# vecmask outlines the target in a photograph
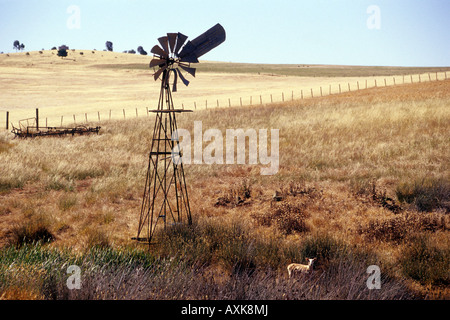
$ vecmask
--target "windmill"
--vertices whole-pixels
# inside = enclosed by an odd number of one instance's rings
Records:
[[[192,224],[192,219],[182,160],[177,133],[176,113],[191,112],[193,111],[175,108],[172,99],[172,92],[176,92],[178,79],[188,86],[189,82],[183,73],[195,76],[196,69],[190,65],[199,62],[198,58],[202,56],[225,41],[226,35],[222,25],[218,24],[193,40],[186,41],[188,37],[180,33],[170,33],[158,39],[161,46],[155,45],[151,51],[154,56],[150,63],[150,68],[157,69],[153,75],[155,80],[161,79],[161,84],[158,109],[149,111],[156,114],[143,198],[141,208],[137,235],[134,240],[151,243],[158,225],[162,222],[165,231],[168,224],[178,224],[187,219],[188,224]],[[173,74],[173,81],[169,80]]]

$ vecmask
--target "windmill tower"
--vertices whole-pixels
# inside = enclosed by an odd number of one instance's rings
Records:
[[[192,220],[184,171],[177,133],[176,113],[193,112],[191,111],[173,107],[172,93],[177,91],[178,77],[188,87],[189,82],[182,73],[186,72],[195,77],[196,69],[191,67],[191,63],[199,63],[198,58],[224,42],[226,37],[225,31],[221,25],[217,24],[194,40],[185,43],[188,37],[180,33],[170,33],[158,39],[161,46],[155,45],[150,52],[155,55],[150,63],[150,68],[156,68],[154,75],[155,81],[161,78],[161,84],[158,109],[149,111],[156,114],[151,146],[149,156],[149,161],[143,198],[141,208],[137,236],[131,239],[146,242],[150,244],[157,230],[157,226],[162,224],[164,231],[168,224],[177,224],[187,220],[188,224],[192,224]],[[172,84],[170,78],[173,73],[173,79]]]

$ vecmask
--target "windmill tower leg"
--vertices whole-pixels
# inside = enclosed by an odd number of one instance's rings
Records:
[[[175,110],[173,104],[170,88],[167,82],[164,74],[161,88],[158,109],[151,111],[156,113],[155,123],[151,147],[149,157],[149,162],[146,179],[137,235],[135,240],[151,243],[157,229],[158,225],[162,225],[165,231],[168,225],[182,223],[184,219],[187,219],[188,224],[192,224],[192,220],[182,160],[180,161],[179,145],[177,139],[172,139],[176,134],[177,127],[176,118],[176,113],[182,112],[182,110]]]

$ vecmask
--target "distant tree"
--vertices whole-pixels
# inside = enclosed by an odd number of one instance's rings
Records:
[[[130,54],[136,54],[136,51],[132,49],[127,52]]]
[[[18,50],[22,51],[25,47],[26,46],[22,43],[21,45],[20,42],[17,40],[15,40],[13,44],[14,48],[14,50],[15,48],[17,53]]]
[[[57,48],[56,47],[52,47],[51,50],[57,50]]]
[[[14,50],[15,48],[17,53],[17,50],[20,50],[20,42],[17,40],[15,40],[13,44],[14,48]]]
[[[108,41],[105,43],[107,51],[113,51],[113,43],[110,41]]]
[[[147,55],[148,53],[144,50],[142,46],[139,46],[137,49],[138,52],[142,55]]]
[[[67,54],[67,50],[69,50],[69,47],[65,45],[63,45],[58,48],[58,52],[57,55],[61,57],[67,57],[68,53]]]

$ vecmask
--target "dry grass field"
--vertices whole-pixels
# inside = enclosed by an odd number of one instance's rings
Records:
[[[58,58],[56,50],[50,50],[5,54],[0,54],[0,128],[5,126],[5,112],[10,111],[10,122],[16,126],[19,120],[35,116],[35,109],[39,107],[41,124],[47,119],[48,126],[59,126],[63,115],[63,125],[70,125],[74,123],[74,114],[76,123],[85,122],[87,112],[89,121],[97,120],[100,112],[100,119],[123,119],[123,109],[127,118],[135,117],[137,107],[139,116],[144,116],[147,108],[152,109],[157,107],[160,82],[153,81],[152,72],[148,67],[151,57],[132,54],[77,49],[68,51],[68,58]],[[188,77],[191,82],[188,88],[180,83],[178,92],[174,94],[175,102],[178,107],[205,109],[207,103],[209,108],[235,106],[246,105],[275,102],[287,101],[304,97],[311,97],[311,88],[315,97],[320,96],[321,86],[323,95],[330,93],[339,93],[339,84],[342,92],[346,92],[350,83],[350,90],[356,90],[359,82],[360,88],[374,87],[376,81],[378,86],[390,85],[394,83],[413,82],[425,81],[446,78],[445,71],[450,71],[450,68],[402,68],[342,66],[268,65],[224,63],[202,61],[198,66],[196,78]]]
[[[136,234],[154,116],[120,120],[102,121],[100,135],[14,140],[9,132],[0,131],[0,295],[4,299],[368,299],[448,299],[450,278],[450,152],[450,80],[437,81],[373,88],[316,98],[242,107],[207,109],[178,117],[178,127],[193,131],[193,121],[202,121],[204,130],[215,128],[224,132],[230,128],[280,129],[280,166],[277,175],[260,176],[260,165],[186,165],[185,169],[194,225],[170,228],[150,249],[129,240]],[[73,64],[65,75],[57,67],[24,66],[22,75],[12,66],[5,66],[6,57],[0,56],[2,70],[12,69],[9,76],[2,72],[2,103],[20,109],[24,101],[35,101],[22,82],[38,86],[45,112],[65,112],[69,108],[117,103],[118,108],[130,101],[147,104],[158,88],[150,76],[137,68],[97,68],[85,63],[78,70]],[[175,103],[188,95],[204,97],[203,90],[211,97],[222,94],[224,74],[207,73],[192,81],[192,87],[174,96]],[[228,93],[250,90],[249,77],[258,85],[273,82],[273,86],[282,89],[281,80],[289,82],[296,76],[278,77],[242,73],[230,75]],[[313,276],[292,280],[287,279],[286,265],[313,256],[319,258]],[[67,290],[67,265],[82,266],[82,290]],[[377,265],[381,268],[382,286],[380,290],[368,290],[366,285],[368,265]],[[88,51],[72,63],[103,53],[114,64],[114,53]],[[134,56],[126,64],[140,63],[142,57]],[[61,94],[50,88],[52,81],[56,82]],[[56,57],[52,65],[69,63]],[[276,190],[282,201],[272,200]],[[125,74],[130,74],[126,81],[118,80]],[[312,79],[297,77],[299,82]]]

